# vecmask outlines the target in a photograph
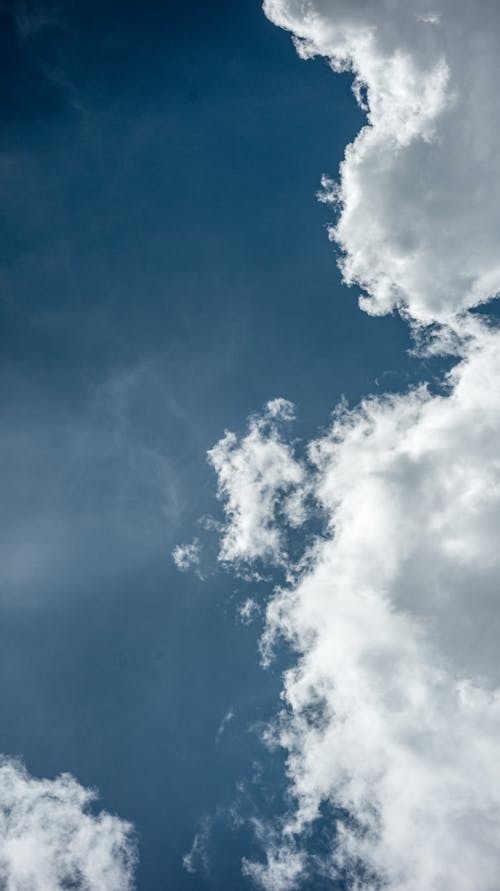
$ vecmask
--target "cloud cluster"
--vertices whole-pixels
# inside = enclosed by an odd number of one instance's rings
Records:
[[[264,11],[273,22],[291,32],[301,57],[325,56],[334,70],[353,72],[355,96],[366,114],[366,124],[346,151],[337,182],[325,176],[321,197],[338,212],[329,234],[340,250],[344,281],[362,288],[361,307],[374,315],[399,310],[420,338],[430,325],[436,338],[429,348],[455,354],[457,363],[436,394],[424,385],[401,394],[367,398],[355,410],[339,407],[330,431],[311,443],[304,457],[284,437],[275,419],[293,415],[292,407],[275,399],[241,439],[229,432],[210,452],[225,510],[220,556],[225,563],[267,559],[285,569],[285,580],[268,601],[263,646],[266,659],[277,641],[287,641],[296,662],[284,675],[283,708],[267,738],[285,749],[292,807],[262,834],[265,860],[244,863],[244,872],[267,891],[287,891],[309,881],[314,870],[354,891],[498,891],[500,870],[500,588],[500,329],[469,310],[495,297],[500,290],[500,99],[496,88],[500,63],[500,12],[494,0],[479,3],[371,0],[264,0]],[[285,546],[290,527],[302,527],[311,504],[325,523],[312,545],[304,533],[302,558]],[[321,825],[321,847],[314,843],[313,826]]]
[[[266,642],[284,637],[298,656],[295,666],[286,673],[283,694],[285,706],[274,730],[274,740],[287,750],[290,787],[296,804],[281,834],[281,846],[274,838],[265,863],[245,864],[245,871],[269,891],[293,888],[312,865],[298,841],[328,806],[338,815],[331,820],[331,845],[320,866],[331,876],[351,876],[350,887],[373,891],[382,885],[393,891],[496,891],[500,870],[500,664],[498,660],[500,551],[500,390],[490,382],[500,379],[500,341],[497,331],[479,324],[464,356],[448,376],[446,392],[433,396],[424,385],[405,394],[366,399],[356,410],[341,409],[328,433],[311,443],[304,462],[287,452],[288,461],[302,465],[295,478],[326,516],[327,526],[297,582],[276,591],[267,608]],[[245,439],[231,442],[231,484],[237,491],[237,472],[248,478],[247,462],[266,444],[265,434],[254,419],[251,451]],[[245,505],[242,499],[234,530],[230,512],[225,538],[237,543]],[[263,526],[279,538],[279,518],[271,511]]]
[[[64,774],[53,780],[32,778],[21,764],[11,759],[0,760],[0,887],[8,891],[64,891],[70,888],[76,891],[131,891],[136,855],[135,844],[131,824],[105,812],[94,814],[90,809],[96,797],[95,791],[83,788],[70,774]]]
[[[398,307],[420,322],[445,321],[452,315],[489,299],[500,290],[500,265],[498,242],[500,195],[500,158],[497,147],[500,101],[496,88],[500,51],[500,18],[498,4],[491,0],[469,3],[445,0],[433,5],[424,0],[411,2],[332,0],[264,0],[264,11],[273,22],[293,33],[299,53],[306,59],[319,54],[327,58],[335,70],[351,70],[355,76],[355,93],[366,112],[367,123],[347,150],[337,183],[325,178],[323,198],[336,206],[340,215],[329,233],[342,251],[341,267],[346,282],[360,286],[366,295],[360,303],[369,313],[384,314]]]

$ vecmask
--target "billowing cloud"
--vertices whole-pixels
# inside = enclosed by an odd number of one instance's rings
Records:
[[[277,420],[294,417],[292,406],[274,399],[262,418],[253,417],[243,438],[229,433],[209,452],[225,510],[220,555],[225,563],[268,559],[286,572],[268,602],[262,646],[265,661],[283,640],[295,655],[295,664],[285,672],[281,711],[266,737],[285,751],[291,806],[271,827],[255,828],[264,848],[264,860],[244,860],[243,871],[266,891],[285,891],[306,886],[314,871],[355,891],[498,891],[500,870],[500,546],[500,329],[470,310],[500,292],[500,155],[498,151],[500,100],[495,89],[500,65],[500,15],[493,0],[473,4],[343,0],[264,0],[264,11],[274,23],[292,32],[300,56],[325,56],[335,71],[353,71],[355,95],[366,113],[366,125],[347,149],[337,182],[324,178],[322,199],[335,205],[339,215],[329,234],[340,248],[343,279],[362,288],[361,308],[376,315],[399,309],[419,338],[434,332],[430,349],[456,355],[456,365],[434,393],[424,384],[405,393],[365,398],[357,408],[338,407],[331,429],[298,453]],[[286,548],[290,527],[302,530],[302,554],[297,546]],[[306,506],[324,526],[311,542]]]
[[[96,797],[95,791],[84,788],[69,774],[64,774],[53,780],[32,778],[19,762],[3,758],[0,762],[0,886],[7,891],[65,891],[70,888],[76,891],[132,891],[135,860],[135,844],[131,824],[105,812],[93,813],[91,807]]]
[[[172,553],[172,558],[177,568],[183,572],[193,567],[197,567],[200,562],[200,545],[198,539],[195,538],[192,542],[176,545]]]
[[[327,807],[331,809],[331,846],[320,867],[331,875],[365,876],[358,888],[375,890],[381,883],[392,891],[437,891],[495,891],[500,873],[500,665],[498,660],[500,551],[500,390],[490,382],[500,379],[500,346],[498,332],[480,325],[466,355],[450,374],[444,394],[432,396],[425,385],[402,395],[366,399],[357,410],[340,409],[330,432],[310,444],[306,461],[286,454],[301,466],[300,483],[322,510],[327,522],[296,582],[278,589],[267,607],[266,645],[283,636],[298,656],[295,666],[286,673],[283,695],[285,706],[272,735],[288,753],[288,774],[295,805],[281,833],[281,846],[273,839],[265,863],[245,864],[245,871],[270,891],[293,888],[309,867],[299,841]],[[243,440],[231,450],[231,469],[240,468],[254,453],[263,434],[254,419],[252,453]],[[265,524],[270,533],[280,524],[272,510]]]
[[[470,3],[442,0],[435,6],[421,0],[409,3],[378,0],[357,3],[350,0],[264,0],[264,11],[273,22],[293,33],[299,53],[306,58],[316,55],[326,56],[335,70],[353,70],[355,77],[355,92],[367,115],[367,124],[347,150],[337,183],[325,178],[323,200],[334,202],[340,213],[330,233],[343,252],[342,269],[346,282],[359,285],[368,296],[361,300],[362,307],[370,313],[383,314],[398,306],[420,321],[446,320],[455,313],[489,299],[500,290],[500,265],[498,242],[500,195],[500,158],[497,144],[500,110],[497,82],[500,52],[500,18],[498,4],[491,0]]]

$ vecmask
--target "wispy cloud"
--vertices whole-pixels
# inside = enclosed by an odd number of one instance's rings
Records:
[[[293,891],[300,886],[305,877],[306,865],[306,859],[304,853],[297,849],[291,837],[286,844],[277,837],[273,828],[254,819],[254,828],[257,839],[263,844],[266,850],[266,860],[264,864],[243,858],[242,873],[266,891]]]
[[[188,873],[195,874],[201,869],[202,873],[208,874],[210,870],[210,860],[208,855],[207,846],[212,827],[212,822],[209,817],[205,817],[201,822],[200,828],[194,837],[190,850],[183,856],[182,861],[183,867]]]
[[[254,599],[249,597],[240,605],[238,612],[241,622],[246,625],[250,624],[260,612],[260,608]]]
[[[193,542],[176,545],[172,553],[172,558],[177,568],[181,571],[185,571],[199,566],[200,560],[200,544],[197,538],[192,541]]]
[[[231,707],[225,715],[219,725],[216,735],[216,742],[218,743],[225,732],[229,724],[236,718],[236,713]]]

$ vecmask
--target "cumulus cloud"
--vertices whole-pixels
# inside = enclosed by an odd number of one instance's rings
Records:
[[[199,830],[195,835],[190,850],[183,856],[182,861],[183,868],[189,873],[193,875],[200,871],[206,874],[210,874],[210,861],[207,850],[207,846],[212,828],[212,820],[208,817],[204,817]]]
[[[135,845],[131,824],[105,812],[94,814],[91,809],[97,793],[82,787],[70,774],[64,774],[53,780],[32,778],[19,762],[4,758],[0,762],[0,886],[7,891],[66,891],[70,888],[80,891],[132,891],[135,860]]]
[[[298,831],[317,816],[324,801],[344,809],[350,818],[339,826],[333,857],[337,869],[359,859],[395,889],[454,887],[494,889],[500,863],[495,837],[500,827],[500,782],[496,742],[500,726],[497,653],[500,508],[500,465],[495,457],[500,425],[499,398],[484,387],[480,405],[476,390],[485,373],[499,373],[496,338],[492,337],[491,349],[469,357],[452,375],[453,394],[432,398],[424,387],[405,396],[367,400],[357,411],[340,416],[329,434],[311,445],[309,483],[328,514],[331,536],[318,544],[314,563],[296,586],[277,593],[268,608],[268,635],[283,634],[297,651],[300,661],[287,675],[284,694],[287,708],[278,731],[278,740],[289,752],[288,770],[298,806],[289,831]],[[271,873],[283,863],[273,852]],[[268,875],[260,864],[253,875]],[[261,884],[274,888],[269,875]]]
[[[265,860],[244,860],[243,871],[266,891],[284,891],[307,885],[314,871],[355,891],[498,891],[500,868],[500,663],[497,656],[500,627],[500,329],[469,310],[495,296],[500,289],[499,216],[500,180],[498,70],[500,55],[500,16],[494,0],[471,4],[346,0],[264,0],[267,17],[292,33],[301,57],[325,56],[335,71],[353,71],[355,96],[366,113],[366,125],[347,149],[337,182],[324,178],[322,197],[339,211],[330,235],[340,248],[343,279],[362,288],[361,308],[376,315],[399,309],[429,352],[455,354],[456,364],[436,394],[424,384],[405,393],[365,398],[357,408],[338,407],[331,429],[299,452],[279,423],[293,418],[293,406],[273,399],[262,418],[252,417],[244,437],[229,433],[209,452],[226,513],[219,554],[226,563],[267,559],[287,572],[268,601],[262,647],[267,660],[277,642],[286,641],[296,660],[284,674],[281,711],[265,738],[285,750],[291,807],[260,834]],[[313,543],[304,532],[302,555],[286,547],[290,527],[302,530],[308,508],[325,523]],[[314,827],[321,826],[321,847],[314,843]]]
[[[287,770],[295,806],[278,841],[268,846],[266,863],[245,863],[244,869],[267,891],[293,888],[312,865],[298,841],[329,806],[333,811],[331,848],[321,867],[331,876],[351,875],[351,886],[372,891],[383,885],[392,891],[436,891],[448,886],[460,891],[493,891],[498,887],[500,814],[500,665],[498,661],[500,549],[500,390],[489,382],[500,379],[499,333],[481,324],[465,355],[448,376],[445,393],[433,396],[424,385],[405,394],[367,398],[356,410],[340,409],[329,433],[312,442],[303,462],[288,451],[288,458],[301,465],[300,484],[321,508],[327,522],[296,582],[278,589],[268,604],[265,645],[283,636],[298,656],[295,666],[284,675],[284,708],[271,735],[288,753]],[[232,446],[231,467],[252,457],[244,442]],[[266,526],[270,533],[281,521],[271,509]]]
[[[278,421],[290,421],[293,417],[293,405],[286,399],[276,399],[268,402],[264,416],[250,419],[248,432],[240,441],[233,432],[228,432],[208,453],[209,460],[218,475],[218,494],[224,505],[227,521],[221,541],[219,557],[222,562],[250,561],[261,557],[279,564],[285,557],[284,525],[296,527],[304,523],[305,513],[302,467],[293,457],[291,449],[282,439],[278,425]],[[281,526],[273,521],[280,514],[285,521]]]
[[[500,289],[500,265],[498,242],[500,195],[500,158],[497,147],[500,106],[496,85],[500,52],[500,21],[498,5],[492,0],[470,3],[442,0],[435,7],[421,0],[415,2],[324,0],[264,0],[264,11],[273,22],[293,33],[299,53],[306,59],[319,54],[327,58],[335,70],[351,70],[355,76],[355,94],[366,112],[367,124],[347,149],[337,182],[324,178],[322,199],[335,205],[339,215],[329,234],[342,252],[341,266],[345,281],[363,288],[362,309],[381,315],[399,307],[421,322],[445,321],[454,314],[492,298]]]

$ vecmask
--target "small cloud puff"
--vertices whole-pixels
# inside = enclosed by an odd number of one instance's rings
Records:
[[[176,566],[179,570],[184,572],[194,567],[199,567],[201,551],[199,540],[195,538],[191,543],[177,545],[172,552],[172,558]]]
[[[276,422],[280,420],[291,421],[294,416],[294,405],[287,400],[278,398],[269,402],[263,417],[254,417],[250,420],[248,433],[240,439],[230,431],[208,452],[208,458],[218,476],[218,496],[224,505],[226,521],[220,545],[219,558],[223,563],[262,559],[278,565],[283,562],[286,553],[284,532],[273,520],[280,514],[286,516],[288,525],[294,527],[302,525],[305,518],[303,479],[304,469],[293,453],[291,447],[282,440]]]
[[[255,617],[259,614],[260,610],[259,605],[251,598],[247,598],[239,608],[238,613],[242,624],[247,625],[251,624]]]

